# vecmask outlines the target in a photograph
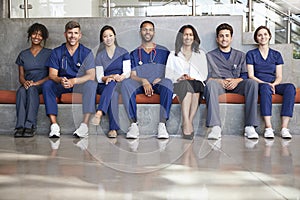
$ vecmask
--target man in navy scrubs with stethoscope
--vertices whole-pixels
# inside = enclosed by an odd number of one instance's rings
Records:
[[[123,102],[131,124],[127,133],[126,137],[134,139],[139,137],[139,130],[137,122],[137,117],[136,94],[144,94],[150,98],[155,93],[160,95],[160,122],[158,125],[158,138],[165,139],[170,138],[165,124],[169,117],[170,108],[172,103],[173,87],[171,80],[165,78],[165,67],[169,53],[168,49],[160,45],[156,44],[152,41],[155,33],[155,28],[153,22],[149,21],[143,21],[140,26],[140,33],[142,41],[141,45],[130,53],[131,59],[131,73],[130,78],[123,81],[121,90],[122,94]]]
[[[56,97],[58,97],[64,93],[72,93],[76,85],[76,90],[83,94],[82,99],[83,105],[82,107],[84,116],[79,128],[73,133],[74,136],[79,137],[88,137],[88,125],[90,114],[95,112],[95,100],[97,84],[94,80],[95,78],[95,66],[93,52],[88,48],[79,43],[79,41],[82,35],[79,23],[74,21],[70,21],[65,26],[65,31],[64,35],[66,39],[66,43],[64,43],[60,46],[54,49],[46,64],[49,68],[49,80],[43,84],[43,94],[46,110],[46,114],[49,116],[51,124],[49,137],[60,137],[60,128],[57,122],[58,107],[57,106]]]

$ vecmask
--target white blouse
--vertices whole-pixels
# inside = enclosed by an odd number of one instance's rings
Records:
[[[206,55],[204,51],[200,50],[199,54],[193,51],[190,59],[188,61],[180,51],[176,57],[175,55],[175,51],[171,51],[168,58],[167,62],[166,67],[165,77],[171,79],[173,83],[176,83],[178,78],[180,78],[183,74],[187,74],[191,77],[197,80],[202,82],[204,85],[204,82],[207,78],[208,72]]]

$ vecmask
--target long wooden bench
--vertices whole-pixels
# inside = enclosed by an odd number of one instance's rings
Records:
[[[82,95],[79,93],[69,93],[65,94],[62,94],[60,98],[57,98],[57,102],[63,104],[78,104],[82,103]],[[219,96],[219,103],[240,104],[244,104],[245,100],[244,96],[237,94],[227,93]],[[10,90],[0,90],[0,104],[15,104],[16,102],[16,91]],[[151,97],[148,97],[142,94],[138,94],[136,98],[137,104],[159,104],[160,99],[159,95],[155,94]],[[281,95],[276,94],[272,96],[272,103],[277,104],[282,103],[283,99]],[[297,88],[296,92],[295,103],[300,103],[300,88]],[[40,104],[44,104],[43,96],[41,94],[40,97]],[[172,103],[175,104],[179,104],[177,98],[174,98]],[[100,96],[101,95],[97,95],[97,102],[99,102]],[[120,96],[119,103],[122,103],[121,94]],[[202,100],[201,103],[205,103],[205,100]],[[259,100],[258,98],[258,102],[259,104]]]

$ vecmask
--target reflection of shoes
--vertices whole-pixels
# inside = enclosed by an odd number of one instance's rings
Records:
[[[109,141],[111,144],[116,144],[118,142],[117,137],[115,138],[109,138],[108,142]]]
[[[78,138],[74,140],[73,141],[74,145],[78,147],[82,150],[86,150],[88,147],[88,138],[84,138],[80,139]]]
[[[160,139],[168,139],[169,137],[169,135],[167,131],[165,123],[161,123],[161,121],[158,126],[158,133],[157,138]]]
[[[130,139],[134,139],[138,138],[139,134],[139,129],[137,123],[131,123],[131,125],[128,130],[129,130],[126,135],[126,138]]]
[[[116,138],[117,136],[117,131],[115,130],[110,130],[107,135],[108,138]]]
[[[49,138],[59,138],[60,136],[60,128],[58,124],[57,123],[53,123],[50,127],[50,131],[51,130],[49,134]]]
[[[265,141],[265,145],[271,147],[273,145],[274,141],[274,139],[265,138],[264,141]]]
[[[208,144],[212,147],[213,150],[217,151],[221,149],[221,138],[217,140],[215,140],[211,141],[213,140],[208,140]]]
[[[51,147],[52,150],[57,150],[59,148],[60,144],[60,138],[49,138],[49,140]]]
[[[24,129],[22,128],[17,128],[16,130],[15,128],[14,136],[15,138],[19,137],[23,137],[23,135]]]
[[[79,128],[75,130],[75,133],[74,131],[73,136],[77,137],[84,138],[88,136],[88,128],[87,124],[83,123],[81,123]]]
[[[162,140],[158,140],[159,150],[161,152],[165,150],[167,145],[169,141],[169,139],[160,139]]]
[[[139,144],[139,139],[138,138],[130,141],[128,141],[129,147],[130,148],[132,152],[136,152],[138,148]]]
[[[274,137],[274,130],[271,128],[265,128],[264,137],[266,138],[273,139]]]
[[[256,144],[258,143],[258,139],[251,139],[245,138],[245,147],[251,149],[255,148]]]
[[[286,128],[282,128],[281,133],[281,137],[285,139],[291,139],[292,137],[292,136],[289,131],[290,130]]]
[[[212,139],[217,140],[221,138],[221,131],[222,131],[220,126],[213,126],[209,134],[208,135],[208,139]]]
[[[190,133],[192,134],[186,134],[182,133],[182,138],[184,139],[193,140],[194,138],[194,132]]]
[[[23,135],[23,137],[33,137],[35,135],[36,131],[36,129],[34,128],[25,128]]]
[[[91,124],[97,126],[99,125],[101,121],[101,117],[99,117],[95,115],[91,120]]]
[[[252,126],[247,126],[246,125],[245,130],[244,136],[245,136],[249,139],[258,139],[259,137],[257,132],[256,132],[254,127]]]
[[[289,145],[289,144],[291,141],[291,139],[282,139],[281,142],[282,147],[290,146]]]

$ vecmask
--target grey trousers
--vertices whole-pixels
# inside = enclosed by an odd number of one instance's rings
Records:
[[[245,126],[258,126],[257,115],[257,111],[258,89],[258,83],[251,79],[246,79],[241,81],[234,90],[225,90],[219,82],[215,80],[209,80],[206,85],[205,90],[205,95],[207,110],[207,114],[206,127],[218,126],[222,127],[221,126],[219,103],[218,96],[224,93],[236,93],[245,96]]]

